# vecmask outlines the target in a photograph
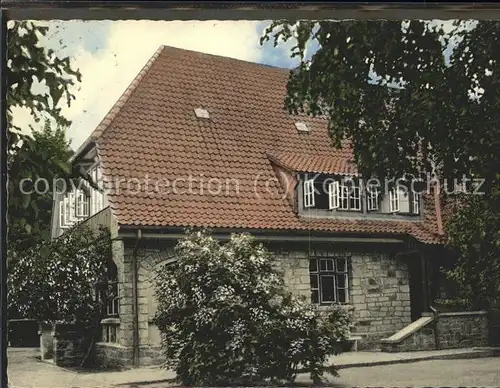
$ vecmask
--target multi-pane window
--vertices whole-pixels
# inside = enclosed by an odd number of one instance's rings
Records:
[[[332,209],[337,209],[351,211],[359,211],[362,209],[361,200],[361,194],[360,187],[353,181],[348,182],[334,182],[334,184],[330,186],[330,204],[339,206],[329,207]]]
[[[303,208],[308,209],[336,211],[337,214],[344,215],[348,213],[355,214],[358,212],[366,212],[384,214],[419,215],[422,209],[421,195],[403,185],[399,184],[394,188],[386,192],[379,185],[373,184],[365,185],[355,177],[343,177],[325,174],[318,174],[312,179],[307,178],[311,175],[304,174],[302,179],[303,197]],[[327,216],[326,211],[323,215]]]
[[[107,315],[112,317],[113,316],[119,316],[119,295],[118,278],[117,267],[113,262],[108,265],[108,271],[107,275],[108,279],[107,281],[108,287],[108,291],[106,296],[107,300],[106,299],[107,309]]]
[[[75,190],[67,193],[62,197],[59,206],[59,222],[61,228],[67,228],[72,226],[78,222],[101,211],[104,207],[104,196],[102,192],[92,187],[86,182],[81,182],[81,188]],[[102,187],[101,182],[102,178],[99,166],[95,166],[89,171],[89,175],[92,180],[98,187]]]
[[[389,192],[390,212],[399,212],[400,207],[399,206],[399,191],[396,187],[395,189],[393,189]]]
[[[413,214],[419,214],[420,212],[420,194],[418,193],[413,193],[412,206],[413,204]]]
[[[315,203],[314,192],[315,192],[314,187],[314,179],[309,179],[304,181],[304,186],[303,184],[304,192],[304,207],[308,208],[310,207],[314,207]]]
[[[393,213],[414,214],[416,215],[420,213],[420,194],[403,187],[398,186],[394,188],[389,192],[389,196],[390,212]]]
[[[114,324],[106,324],[104,327],[104,333],[105,339],[104,337],[105,342],[112,343],[117,343],[118,341],[118,326]]]
[[[119,342],[118,334],[119,332],[119,321],[112,318],[119,318],[119,302],[118,271],[115,263],[109,259],[107,267],[105,289],[99,288],[97,294],[105,304],[106,308],[106,313],[105,320],[102,327],[102,340],[105,342],[115,343]]]
[[[76,200],[76,213],[77,217],[87,217],[89,216],[89,212],[90,198],[86,193],[84,190],[79,190],[77,191]]]
[[[367,186],[367,197],[366,195],[367,203],[367,210],[370,211],[375,211],[379,210],[379,198],[380,192],[378,187],[373,186],[369,186],[368,188]]]
[[[339,208],[340,204],[340,197],[339,193],[340,189],[339,183],[340,182],[337,181],[329,183],[329,209],[335,209]]]
[[[317,304],[348,303],[349,299],[348,272],[348,261],[347,257],[319,257],[315,258],[311,258],[309,265],[311,293],[311,299],[312,303]]]

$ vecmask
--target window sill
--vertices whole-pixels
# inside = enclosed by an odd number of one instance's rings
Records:
[[[320,311],[327,311],[332,309],[338,306],[343,309],[348,310],[352,309],[355,307],[351,304],[346,304],[341,304],[331,305],[327,304],[323,305],[316,304],[312,304],[314,307]]]
[[[119,325],[120,323],[120,318],[116,317],[108,317],[110,318],[106,318],[102,319],[100,323],[103,324],[115,325]]]
[[[110,347],[123,349],[127,349],[128,348],[116,342],[108,342],[101,341],[96,343],[96,345],[103,347]]]

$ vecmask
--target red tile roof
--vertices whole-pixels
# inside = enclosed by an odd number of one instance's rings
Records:
[[[332,155],[308,155],[296,152],[292,153],[283,152],[276,154],[268,153],[268,158],[272,161],[284,167],[297,172],[305,172],[329,174],[357,175],[357,167],[351,160],[347,159],[342,155],[338,155],[332,152]]]
[[[286,197],[284,187],[277,182],[273,162],[281,163],[283,167],[299,171],[353,173],[357,171],[350,161],[353,152],[347,147],[339,150],[332,147],[324,118],[300,117],[310,128],[309,133],[299,132],[294,124],[298,119],[284,110],[288,70],[164,46],[159,49],[94,133],[92,139],[96,142],[109,202],[119,225],[128,226],[240,228],[295,231],[300,230],[345,233],[410,235],[423,242],[434,243],[439,242],[434,201],[427,201],[425,221],[310,219],[299,217]],[[210,119],[198,119],[193,110],[200,107],[208,109]]]

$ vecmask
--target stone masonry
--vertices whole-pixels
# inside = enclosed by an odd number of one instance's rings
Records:
[[[488,346],[488,324],[487,313],[483,311],[476,312],[458,312],[440,313],[437,317],[427,313],[426,316],[430,316],[432,320],[427,324],[417,330],[410,333],[400,341],[394,342],[382,342],[382,350],[388,352],[402,352],[443,349],[466,348]]]
[[[352,266],[351,295],[351,302],[355,309],[354,316],[356,326],[355,333],[365,338],[360,343],[360,349],[378,346],[378,340],[395,333],[411,322],[410,294],[409,285],[409,277],[407,265],[403,259],[393,258],[386,254],[380,253],[376,254],[352,254],[351,259]]]
[[[440,314],[437,321],[438,338],[440,349],[462,348],[488,346],[488,319],[486,311],[478,311],[476,312],[467,312],[445,313]]]
[[[83,333],[82,334],[74,324],[62,324],[58,323],[54,325],[52,334],[53,338],[53,357],[55,365],[63,367],[72,367],[80,365],[84,358],[87,348],[88,350],[89,341],[85,339]]]
[[[269,244],[268,248],[275,253],[277,266],[283,271],[285,283],[295,295],[302,295],[310,299],[309,257],[325,253],[343,255],[349,258],[350,272],[349,280],[350,306],[354,307],[355,333],[364,339],[358,343],[360,349],[377,346],[379,339],[391,335],[410,323],[410,306],[408,269],[405,261],[384,250],[374,251],[368,246],[362,250],[344,246],[298,244],[291,241],[285,244]],[[145,240],[141,242],[137,250],[138,279],[139,341],[139,357],[141,366],[157,364],[161,361],[160,350],[161,339],[159,331],[152,322],[156,309],[152,277],[156,267],[173,258],[173,242]],[[118,268],[120,300],[120,316],[119,337],[117,343],[98,343],[97,357],[103,364],[105,357],[114,360],[110,364],[125,366],[132,365],[132,356],[133,335],[132,260],[135,242],[114,241],[113,245],[114,259]]]
[[[356,326],[353,332],[364,338],[359,344],[359,349],[377,347],[379,339],[393,334],[411,322],[411,317],[408,267],[403,259],[392,258],[386,253],[362,253],[343,251],[339,255],[344,255],[350,259],[351,272],[350,277],[350,305],[354,307],[354,319]],[[285,282],[296,295],[303,295],[310,299],[309,256],[307,249],[299,250],[290,250],[275,249],[277,261],[281,270],[284,272]],[[328,246],[321,249],[315,249],[310,251],[312,255],[321,255],[325,253],[333,256],[337,253],[330,248],[327,252]]]

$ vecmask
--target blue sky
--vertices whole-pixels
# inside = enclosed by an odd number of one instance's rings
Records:
[[[290,59],[290,49],[296,42],[292,40],[275,48],[271,41],[260,47],[259,40],[270,21],[115,21],[63,21],[36,22],[49,26],[49,32],[42,44],[48,48],[52,48],[61,57],[70,56],[74,67],[79,68],[82,74],[82,83],[73,89],[76,99],[70,108],[64,108],[63,113],[73,122],[67,133],[75,149],[87,138],[156,50],[162,44],[286,68],[292,68],[298,65],[298,58]],[[29,124],[34,124],[25,111],[14,111],[14,124],[27,128]],[[312,44],[308,49],[308,57],[318,48]]]
[[[276,66],[290,68],[298,65],[298,60],[290,58],[289,50],[293,42],[276,48],[269,42],[262,47],[258,42],[264,30],[270,21],[175,21],[169,22],[157,21],[64,21],[36,22],[49,26],[49,32],[42,44],[48,48],[52,48],[60,57],[69,56],[74,66],[80,69],[82,76],[82,83],[73,89],[76,99],[71,108],[64,108],[65,115],[73,122],[67,133],[72,142],[73,148],[77,148],[98,124],[136,75],[157,49],[162,44]],[[14,111],[14,120],[16,124],[27,128],[29,123],[35,126],[25,111]]]

